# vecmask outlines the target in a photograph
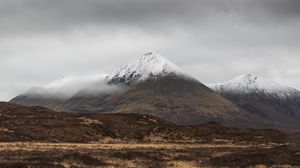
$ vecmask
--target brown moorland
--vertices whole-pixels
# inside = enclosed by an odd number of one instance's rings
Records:
[[[41,107],[28,107],[7,103],[0,103],[0,167],[247,167],[261,165],[272,167],[279,166],[300,166],[300,153],[297,144],[297,134],[291,137],[282,132],[270,129],[232,128],[223,126],[217,123],[208,123],[191,126],[179,126],[152,116],[135,114],[85,114],[57,112]]]

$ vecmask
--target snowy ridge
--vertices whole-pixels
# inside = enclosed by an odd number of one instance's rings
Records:
[[[160,55],[153,52],[147,52],[139,59],[133,62],[122,67],[113,73],[109,74],[106,78],[108,81],[112,81],[121,82],[128,84],[133,82],[142,81],[148,79],[150,76],[165,75],[172,73],[177,75],[186,76],[187,76],[182,69],[181,69],[173,63],[168,60]]]
[[[209,87],[213,90],[219,93],[228,93],[240,95],[259,94],[263,94],[271,97],[283,99],[290,98],[297,96],[300,96],[300,91],[297,90],[293,88],[279,84],[271,80],[265,79],[261,77],[250,74],[245,74],[247,75],[242,75],[235,78],[229,81],[222,83],[207,85]]]

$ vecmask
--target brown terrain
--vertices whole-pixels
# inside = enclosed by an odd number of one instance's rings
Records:
[[[9,103],[0,103],[0,167],[99,167],[222,167],[249,167],[253,166],[284,167],[300,166],[299,132],[291,135],[271,129],[236,128],[226,127],[214,122],[190,126],[176,125],[152,116],[137,114],[91,114],[56,112],[42,107],[27,107]]]

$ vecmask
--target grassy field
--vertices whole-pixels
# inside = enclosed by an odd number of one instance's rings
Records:
[[[300,163],[300,152],[287,150],[287,147],[281,144],[265,145],[264,144],[256,145],[218,144],[157,144],[153,143],[149,144],[144,143],[140,144],[110,144],[88,143],[49,143],[27,142],[17,142],[13,143],[0,143],[0,167],[63,167],[67,168],[76,167],[149,167],[157,168],[162,167],[176,167],[180,168],[191,167],[245,167],[258,166],[262,167],[266,166],[271,167],[297,167]]]

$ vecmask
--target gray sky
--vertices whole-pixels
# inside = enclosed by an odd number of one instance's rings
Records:
[[[280,83],[300,89],[300,0],[294,0],[0,0],[0,100],[8,100],[13,97],[33,86],[44,85],[54,80],[70,76],[82,76],[106,73],[136,59],[146,51],[154,51],[161,54],[204,83],[213,83],[225,81],[242,74],[252,73],[272,79]]]

